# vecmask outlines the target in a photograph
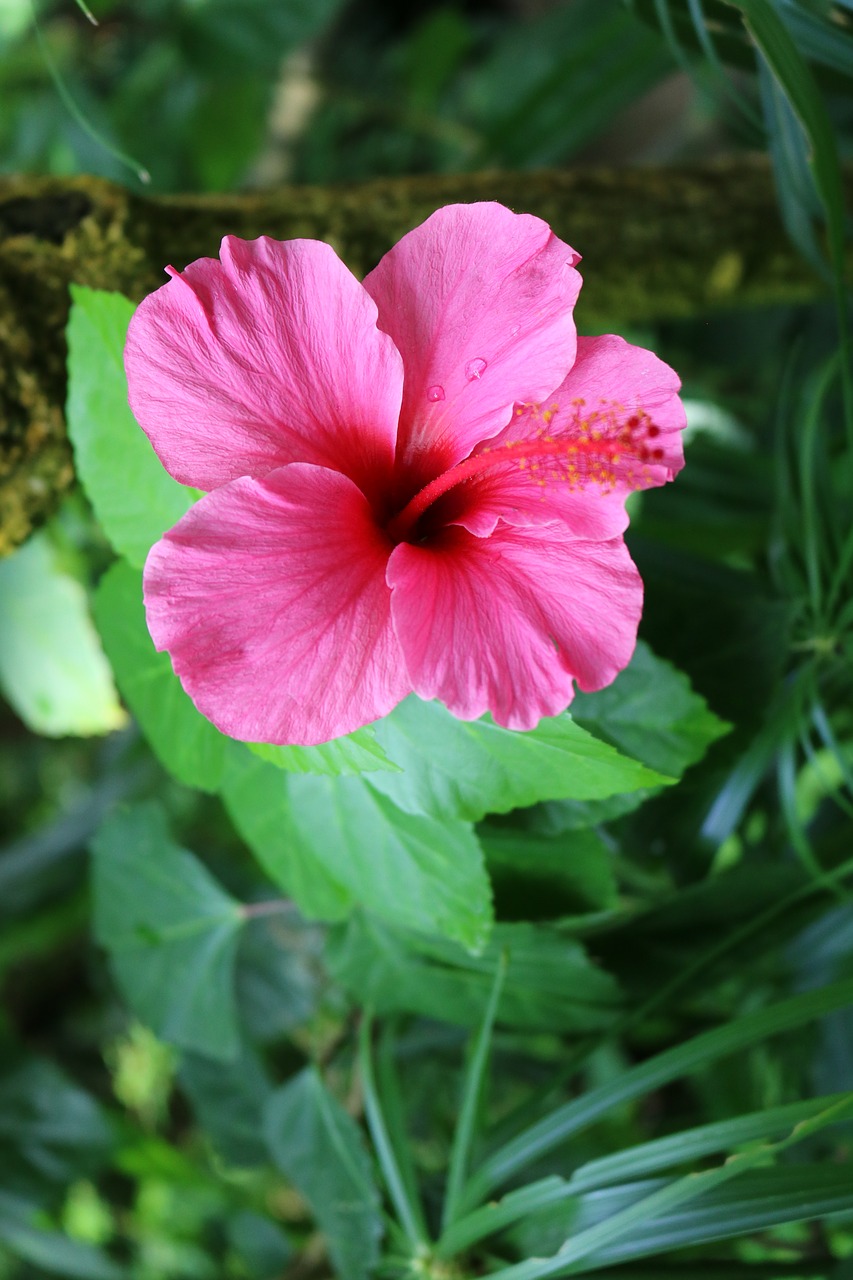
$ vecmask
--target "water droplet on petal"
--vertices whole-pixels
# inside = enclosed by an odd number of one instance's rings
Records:
[[[466,364],[465,371],[465,376],[468,381],[478,380],[486,370],[487,366],[487,362],[483,358],[477,357],[471,360]]]
[[[445,400],[445,389],[440,385],[432,385],[427,391],[427,399],[432,402],[437,402]]]

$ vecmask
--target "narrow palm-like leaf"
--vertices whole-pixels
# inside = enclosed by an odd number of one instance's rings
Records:
[[[523,1262],[494,1272],[491,1280],[538,1280],[577,1273],[587,1270],[585,1259],[610,1245],[641,1224],[651,1221],[672,1209],[712,1190],[744,1172],[766,1162],[773,1155],[783,1151],[827,1125],[849,1117],[853,1112],[853,1102],[847,1094],[844,1099],[798,1125],[788,1137],[774,1144],[729,1158],[723,1165],[701,1173],[691,1173],[651,1192],[646,1196],[597,1224],[570,1237],[556,1254],[549,1258],[530,1258]]]
[[[461,1111],[454,1135],[442,1219],[443,1229],[451,1224],[458,1215],[470,1158],[476,1120],[491,1043],[493,1027],[508,965],[508,954],[505,949],[500,956],[489,1001],[475,1041],[465,1081]]]
[[[424,1244],[428,1237],[422,1209],[411,1174],[405,1176],[399,1155],[400,1143],[394,1143],[389,1132],[376,1084],[371,1046],[372,1020],[367,1012],[362,1020],[359,1041],[359,1064],[367,1118],[375,1149],[389,1194],[403,1229],[412,1245]],[[404,1142],[402,1150],[409,1150]]]
[[[628,1070],[621,1076],[564,1105],[516,1137],[487,1159],[471,1180],[465,1194],[465,1207],[473,1207],[496,1186],[591,1125],[615,1106],[644,1094],[717,1059],[744,1050],[770,1037],[806,1024],[829,1012],[853,1003],[853,979],[847,979],[787,1000],[708,1032],[703,1033]]]

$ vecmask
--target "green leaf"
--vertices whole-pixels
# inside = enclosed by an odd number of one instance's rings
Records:
[[[175,676],[168,653],[157,653],[147,630],[143,605],[141,572],[122,562],[116,562],[103,577],[96,592],[94,610],[96,622],[122,694],[158,759],[182,783],[208,791],[216,790],[221,782],[227,751],[235,746],[197,711]]]
[[[243,0],[238,11],[228,0],[207,0],[203,6],[187,6],[182,10],[181,27],[182,42],[188,44],[193,63],[209,78],[211,72],[257,76],[276,74],[286,53],[322,32],[340,10],[342,0],[290,0],[284,5],[270,5],[267,0]]]
[[[247,906],[248,924],[241,941],[237,973],[237,997],[243,1024],[253,1041],[258,1044],[279,1040],[310,1021],[317,1012],[324,995],[325,978],[318,965],[325,935],[323,931],[305,921],[291,902],[266,903]],[[259,907],[259,914],[252,915],[254,906]]]
[[[597,832],[587,829],[547,835],[514,826],[484,823],[477,829],[492,879],[500,918],[531,919],[606,910],[616,906],[618,895],[611,849]]]
[[[250,750],[260,758],[288,772],[317,774],[333,776],[383,770],[397,771],[398,767],[390,761],[377,741],[372,726],[366,726],[350,734],[313,747],[256,743],[247,744]]]
[[[441,822],[403,812],[359,778],[330,778],[282,774],[271,767],[256,763],[252,769],[241,762],[231,768],[222,792],[232,818],[270,876],[293,897],[305,915],[314,918],[341,919],[357,904],[389,921],[429,933],[440,933],[474,950],[485,943],[491,923],[490,888],[478,842],[467,824],[456,821]]]
[[[126,330],[136,306],[122,295],[71,284],[72,306],[67,329],[68,353],[68,375],[67,424],[75,455],[75,469],[101,526],[115,550],[141,569],[149,549],[191,506],[196,495],[173,479],[165,470],[129,409],[123,355]]]
[[[60,568],[48,533],[38,532],[13,555],[0,562],[0,690],[29,729],[49,736],[103,734],[120,726],[125,719],[97,633],[91,621],[86,594],[80,583]]]
[[[37,1223],[38,1212],[35,1206],[0,1191],[0,1242],[16,1257],[49,1274],[81,1280],[130,1280],[130,1272],[105,1254],[102,1250],[58,1232],[45,1229]]]
[[[240,904],[224,892],[195,856],[172,842],[163,810],[153,802],[119,810],[105,821],[92,842],[95,936],[108,953],[116,981],[135,1012],[163,1039],[218,1059],[233,1059],[240,1050],[233,973],[239,931],[244,921]]]
[[[264,1106],[272,1093],[272,1085],[260,1058],[247,1046],[243,1046],[239,1056],[231,1062],[223,1062],[195,1053],[184,1054],[179,1073],[179,1084],[187,1095],[200,1124],[213,1143],[221,1157],[229,1164],[240,1167],[264,1166],[268,1161],[268,1151],[262,1136],[262,1119]]]
[[[371,1166],[358,1126],[325,1087],[317,1071],[307,1068],[273,1095],[266,1108],[264,1132],[276,1164],[307,1200],[323,1233],[337,1274],[344,1280],[367,1280],[378,1258],[378,1248],[382,1230],[379,1195],[374,1182]]]
[[[726,0],[742,13],[749,32],[787,95],[810,141],[815,178],[826,209],[832,240],[843,259],[844,221],[843,184],[836,139],[830,118],[810,68],[770,0]]]
[[[39,1189],[45,1182],[64,1187],[78,1177],[93,1173],[107,1161],[115,1143],[115,1134],[98,1104],[51,1063],[38,1059],[25,1059],[0,1078],[0,1163],[6,1188]]]
[[[307,919],[333,921],[346,917],[355,905],[356,897],[339,872],[310,842],[293,839],[287,778],[279,769],[246,752],[230,756],[222,785],[222,799],[236,830],[249,847],[270,879],[288,893]]]
[[[702,697],[694,692],[687,677],[670,663],[655,656],[646,644],[640,640],[630,664],[609,687],[595,693],[577,695],[572,707],[574,720],[624,753],[667,775],[680,778],[686,768],[702,759],[711,744],[730,731],[731,726],[711,713]]]
[[[369,784],[408,812],[426,814],[437,819],[455,817],[477,821],[489,812],[502,813],[543,800],[559,798],[593,799],[669,783],[673,780],[625,757],[581,728],[567,714],[542,720],[534,730],[523,734],[497,727],[489,718],[471,722],[457,720],[440,704],[409,697],[376,726],[376,736],[390,758],[403,768],[400,774],[371,774]]]
[[[417,935],[390,927],[373,918],[358,915],[330,937],[326,960],[335,978],[361,1002],[384,1014],[402,1010],[469,1027],[482,1020],[501,953],[508,951],[508,969],[497,1013],[497,1022],[514,1028],[558,1032],[597,1030],[611,1025],[619,1011],[620,993],[614,978],[592,964],[581,944],[551,929],[522,923],[496,925],[486,948],[477,957],[442,939]]]

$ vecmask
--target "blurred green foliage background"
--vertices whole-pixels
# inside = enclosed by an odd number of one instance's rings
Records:
[[[635,805],[603,807],[586,845],[571,833],[591,818],[557,802],[530,815],[530,840],[559,837],[564,857],[607,869],[605,887],[527,880],[493,867],[501,920],[563,921],[615,981],[625,1009],[653,1004],[646,1019],[592,1038],[505,1030],[497,1036],[495,1124],[554,1081],[572,1052],[576,1074],[554,1086],[556,1095],[614,1080],[629,1063],[773,1000],[853,975],[853,914],[847,890],[853,816],[853,458],[853,408],[840,376],[850,365],[844,285],[825,236],[825,215],[845,235],[845,210],[831,204],[831,157],[850,157],[853,110],[853,8],[848,0],[773,0],[772,13],[794,39],[801,63],[757,53],[737,8],[710,0],[458,0],[133,0],[92,0],[98,27],[70,0],[40,3],[0,0],[0,168],[3,172],[94,173],[153,192],[231,191],[287,182],[330,183],[385,175],[573,165],[687,164],[747,148],[770,151],[783,219],[827,288],[815,306],[729,313],[676,322],[655,317],[625,336],[654,348],[683,375],[690,416],[689,464],[676,485],[636,503],[630,544],[647,586],[644,639],[688,674],[713,711],[734,726],[677,788]],[[102,720],[124,725],[104,738],[78,736],[19,702],[15,675],[2,670],[6,702],[0,711],[0,1280],[50,1275],[150,1279],[279,1276],[312,1230],[302,1202],[284,1186],[259,1147],[259,1096],[311,1060],[321,1060],[342,1097],[350,1086],[355,1008],[351,991],[330,977],[323,930],[292,916],[255,920],[241,955],[241,1008],[251,1031],[245,1059],[225,1070],[158,1039],[130,1009],[91,934],[87,845],[116,800],[160,798],[178,835],[232,893],[248,902],[273,892],[213,799],[172,781],[107,693]],[[751,1049],[611,1114],[586,1136],[576,1159],[594,1157],[655,1135],[853,1085],[853,1018],[841,1011],[810,1032]],[[653,1261],[645,1276],[803,1276],[850,1280],[853,1245],[849,1212],[825,1225],[784,1225],[743,1241],[706,1245],[688,1221],[670,1272]],[[445,1167],[462,1044],[462,1029],[414,1016],[399,1026],[416,1164],[427,1183]],[[109,556],[79,494],[43,535],[52,560],[89,592]],[[850,1125],[809,1148],[815,1165],[842,1166],[850,1157]],[[20,1202],[38,1204],[39,1222],[21,1216]],[[821,138],[824,170],[809,168]]]

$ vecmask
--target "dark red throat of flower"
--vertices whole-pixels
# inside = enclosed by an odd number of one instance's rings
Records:
[[[527,437],[484,448],[448,469],[424,486],[387,525],[387,533],[396,544],[408,540],[421,519],[436,502],[455,488],[486,476],[504,473],[509,469],[526,472],[533,483],[543,487],[552,482],[566,484],[575,489],[594,485],[603,493],[611,492],[618,482],[628,490],[641,488],[650,482],[649,465],[663,461],[664,450],[648,443],[660,435],[660,428],[641,410],[626,416],[624,408],[618,418],[612,407],[581,415],[581,402],[568,430],[552,434],[547,431],[555,412],[550,410],[536,416],[547,425]]]

